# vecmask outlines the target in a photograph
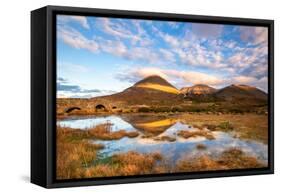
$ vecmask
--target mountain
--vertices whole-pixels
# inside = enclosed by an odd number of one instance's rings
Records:
[[[151,76],[147,77],[140,81],[136,83],[133,87],[147,88],[169,93],[178,94],[180,93],[177,88],[176,88],[171,84],[167,81],[161,77],[156,75]]]
[[[153,76],[149,76],[139,81],[132,86],[128,88],[121,92],[106,96],[96,97],[91,99],[99,99],[106,100],[112,102],[117,102],[128,105],[146,105],[151,106],[155,105],[168,106],[172,106],[182,104],[185,102],[185,99],[193,100],[201,102],[228,101],[243,103],[256,103],[265,102],[267,99],[267,94],[255,87],[250,86],[246,85],[231,85],[224,88],[218,90],[214,88],[207,85],[202,84],[198,84],[190,87],[185,87],[179,90],[166,80],[160,76],[154,75]]]
[[[267,99],[267,94],[258,88],[246,85],[235,85],[233,84],[224,88],[218,90],[207,85],[202,84],[198,84],[190,87],[185,87],[180,90],[180,93],[184,94],[184,98],[203,102],[220,101],[229,101],[241,103],[262,103],[266,101]]]
[[[192,96],[209,95],[215,93],[217,90],[216,89],[211,87],[207,85],[202,84],[198,84],[190,87],[185,87],[180,90],[180,92],[186,96]]]
[[[214,94],[217,98],[226,100],[227,101],[236,101],[240,100],[255,101],[266,101],[267,99],[267,94],[261,90],[255,87],[250,86],[246,85],[233,85],[235,84],[228,86],[219,90]]]
[[[189,87],[185,87],[179,90],[163,78],[155,75],[144,78],[130,87],[120,92],[111,95],[95,97],[88,99],[76,99],[72,98],[68,99],[60,99],[58,102],[58,109],[62,112],[70,109],[68,108],[78,107],[87,113],[98,111],[133,112],[137,111],[142,112],[148,112],[152,111],[157,112],[168,112],[173,110],[178,111],[229,111],[266,111],[267,103],[267,94],[258,88],[246,85],[231,85],[218,90],[207,85],[199,84]],[[160,132],[171,124],[169,121],[164,119],[165,120],[141,122],[134,120],[135,127],[141,130],[147,131],[156,130]]]
[[[158,104],[171,105],[175,103],[183,101],[182,97],[178,94],[180,93],[179,90],[163,78],[159,76],[153,75],[155,76],[150,76],[143,79],[136,83],[132,86],[128,88],[121,92],[107,96],[97,97],[94,99],[100,98],[108,100],[113,101],[123,102],[130,105],[144,105],[142,104],[151,105],[156,105]]]

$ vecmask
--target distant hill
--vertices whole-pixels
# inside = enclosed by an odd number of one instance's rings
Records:
[[[216,89],[204,84],[199,84],[189,87],[185,87],[180,90],[180,92],[186,96],[194,96],[205,95],[209,95],[215,93],[217,90]]]
[[[244,102],[240,100],[245,100],[245,103],[250,101],[253,102],[262,101],[266,101],[267,99],[267,94],[258,88],[246,85],[231,85],[218,90],[207,85],[200,84],[189,87],[185,87],[180,90],[181,93],[185,95],[183,96],[192,100],[203,101],[235,101],[240,103]]]
[[[222,99],[228,101],[243,100],[247,100],[251,101],[255,100],[262,101],[266,101],[267,99],[267,94],[261,90],[255,87],[250,86],[246,85],[233,85],[235,84],[228,86],[219,90],[214,94],[216,98]]]

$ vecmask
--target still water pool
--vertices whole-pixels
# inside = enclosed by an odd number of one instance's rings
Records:
[[[219,156],[224,151],[231,148],[238,148],[247,154],[255,157],[261,162],[266,163],[268,156],[267,152],[268,148],[266,144],[252,140],[247,140],[236,137],[231,133],[227,133],[219,131],[209,131],[216,139],[211,140],[201,136],[194,137],[186,139],[177,135],[179,130],[199,130],[192,126],[184,123],[179,119],[155,116],[138,116],[137,118],[128,116],[110,115],[112,116],[73,117],[63,120],[57,121],[57,125],[65,127],[76,128],[87,130],[87,129],[101,124],[108,123],[112,123],[112,131],[124,130],[129,131],[138,131],[140,135],[134,138],[129,138],[125,137],[119,140],[110,140],[106,141],[102,140],[90,140],[94,143],[99,143],[105,145],[104,149],[100,150],[99,155],[100,158],[106,157],[118,153],[122,153],[130,151],[136,151],[142,153],[160,152],[170,163],[174,163],[178,160],[190,157],[196,157],[205,154],[207,154],[215,158]],[[162,136],[167,136],[171,137],[176,141],[163,141],[158,139]],[[198,149],[198,144],[202,144],[207,148],[203,149]],[[152,135],[147,135],[152,130],[158,131]],[[205,128],[204,130],[209,130]]]

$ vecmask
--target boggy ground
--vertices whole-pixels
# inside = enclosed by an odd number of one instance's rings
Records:
[[[196,132],[197,134],[184,131],[178,135],[185,137],[192,136],[203,136],[211,138],[210,133],[205,133],[203,129],[207,129],[211,131],[221,131],[231,133],[236,137],[241,139],[245,139],[258,141],[267,144],[268,142],[268,115],[252,113],[234,114],[226,113],[228,114],[217,113],[215,114],[205,113],[145,113],[145,118],[143,114],[135,113],[131,113],[129,119],[127,117],[125,113],[122,118],[133,125],[136,129],[141,124],[138,124],[139,120],[147,120],[145,124],[143,124],[142,128],[149,132],[158,132],[158,131],[162,132],[166,130],[165,126],[169,127],[177,121],[179,121],[185,124],[191,125],[195,128],[200,129]],[[157,122],[150,121],[151,116],[160,118]],[[163,124],[162,128],[158,126],[155,128],[152,126],[156,124]],[[199,130],[202,130],[201,133]]]
[[[201,129],[205,127],[213,131],[219,131],[230,132],[234,134],[237,138],[244,139],[255,140],[267,144],[268,142],[268,115],[263,115],[252,113],[242,114],[223,114],[217,115],[219,114],[183,114],[179,116],[182,122],[187,123]]]
[[[98,157],[99,150],[105,147],[101,144],[93,143],[93,140],[109,140],[113,141],[124,137],[135,138],[140,134],[136,131],[128,132],[124,130],[112,131],[110,123],[106,123],[86,130],[67,128],[57,126],[57,179],[87,178],[94,177],[120,176],[183,172],[221,170],[265,167],[267,165],[258,161],[257,158],[248,155],[238,148],[231,148],[223,151],[218,157],[214,158],[206,153],[197,157],[191,157],[187,156],[178,160],[175,165],[169,164],[164,156],[157,152],[144,154],[133,151],[117,154],[103,158]],[[183,114],[169,114],[169,119],[176,118],[182,122],[191,125],[198,130],[191,132],[184,130],[179,131],[178,135],[184,138],[188,138],[196,136],[203,136],[209,139],[213,139],[212,134],[205,130],[230,132],[236,137],[259,141],[264,143],[268,143],[268,130],[267,115],[262,115],[249,113],[244,115],[222,114],[191,114],[185,113]],[[198,144],[195,149],[202,150],[208,149],[205,144]],[[176,140],[163,137],[156,140],[171,142]],[[168,114],[161,113],[160,118]],[[140,115],[136,114],[136,118]]]

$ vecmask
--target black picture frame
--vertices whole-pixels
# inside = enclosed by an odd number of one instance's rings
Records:
[[[31,182],[38,185],[48,188],[80,186],[128,183],[142,182],[163,181],[202,178],[225,177],[247,175],[274,174],[274,69],[274,20],[268,20],[206,16],[177,14],[118,10],[100,9],[71,7],[51,6],[47,6],[31,12]],[[268,113],[269,132],[268,153],[268,168],[235,170],[182,173],[154,175],[98,178],[71,180],[56,180],[55,176],[56,162],[55,164],[56,152],[56,98],[56,31],[55,18],[57,14],[73,15],[96,16],[143,19],[196,22],[212,23],[217,24],[235,24],[251,26],[264,26],[269,28],[268,39],[268,81],[269,108]]]

